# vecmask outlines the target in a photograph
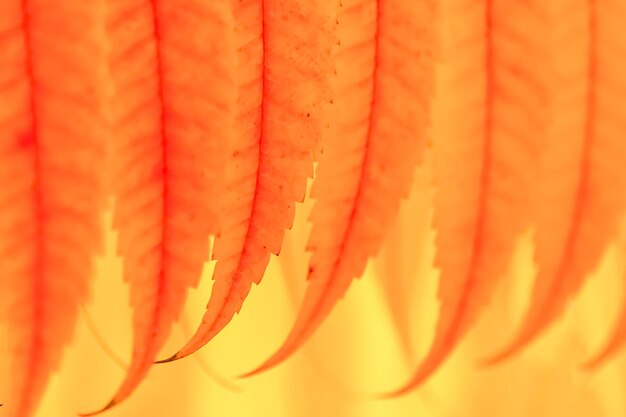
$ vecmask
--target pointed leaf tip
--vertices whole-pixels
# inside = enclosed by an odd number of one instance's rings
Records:
[[[98,410],[93,412],[83,413],[79,413],[78,416],[83,417],[90,417],[98,415],[107,411],[114,407],[119,403],[116,399],[112,399],[106,406],[101,409]]]
[[[506,360],[522,352],[522,351],[530,342],[534,340],[538,333],[538,331],[534,331],[526,329],[526,330],[519,333],[512,341],[505,345],[506,346],[495,353],[479,361],[480,365],[486,367],[500,364]]]
[[[185,357],[186,356],[178,356],[178,353],[175,354],[165,359],[155,361],[154,364],[161,364],[170,363],[181,359]]]
[[[258,375],[267,371],[275,367],[275,366],[279,363],[274,361],[268,360],[261,365],[251,371],[242,374],[237,377],[239,379],[243,379]]]
[[[581,364],[581,368],[585,371],[595,371],[602,366],[608,362],[610,358],[617,354],[622,349],[623,341],[619,340],[617,334],[606,346],[585,361]]]

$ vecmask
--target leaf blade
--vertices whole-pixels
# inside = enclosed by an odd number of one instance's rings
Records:
[[[610,2],[587,2],[563,1],[559,15],[564,22],[560,42],[570,44],[571,49],[563,48],[571,61],[566,61],[562,85],[567,89],[559,103],[574,109],[569,119],[564,116],[555,122],[554,135],[543,153],[543,177],[554,178],[538,188],[535,211],[537,216],[536,258],[538,272],[530,304],[515,339],[489,362],[497,362],[518,352],[541,333],[563,313],[569,300],[580,291],[585,281],[596,267],[611,241],[617,235],[620,217],[626,208],[626,198],[618,190],[626,187],[626,179],[619,165],[626,154],[626,146],[622,138],[626,114],[619,102],[619,94],[626,90],[626,78],[621,73],[621,52],[626,44],[623,36],[614,36],[613,31],[619,17],[624,15],[623,6]],[[560,198],[560,206],[553,205]]]
[[[331,20],[334,12],[331,2],[326,0],[308,1],[265,0],[245,2],[239,5],[238,18],[242,20],[242,30],[247,33],[246,45],[261,41],[263,52],[262,66],[253,81],[263,94],[260,98],[257,91],[248,104],[253,108],[247,112],[256,113],[258,118],[253,131],[258,136],[234,152],[238,157],[243,151],[249,159],[244,172],[236,172],[233,189],[245,182],[247,189],[242,194],[245,200],[243,204],[235,193],[230,197],[233,204],[228,222],[230,228],[216,239],[214,258],[217,262],[214,277],[215,282],[209,302],[200,327],[190,341],[167,361],[179,359],[192,353],[203,346],[225,327],[240,309],[253,283],[260,283],[271,254],[278,254],[285,230],[291,227],[295,212],[295,202],[303,201],[306,189],[306,178],[312,175],[313,162],[312,154],[321,148],[322,102],[328,99],[329,92],[326,79],[332,68],[330,53],[333,40]],[[241,171],[242,166],[236,160],[233,164],[233,171]]]
[[[313,226],[307,250],[313,252],[309,270],[310,283],[295,323],[285,342],[276,353],[250,375],[273,367],[294,353],[313,333],[343,295],[354,278],[362,275],[369,258],[377,253],[385,232],[396,214],[401,200],[408,194],[414,168],[426,144],[425,133],[428,122],[428,100],[431,87],[433,45],[431,35],[432,3],[425,1],[413,3],[396,1],[378,2],[357,0],[343,3],[339,24],[342,45],[337,54],[338,70],[344,70],[344,74],[339,74],[335,88],[339,105],[335,131],[330,133],[312,194],[317,199],[311,218]]]
[[[134,337],[132,359],[124,379],[105,410],[126,399],[144,378],[183,309],[187,291],[197,285],[209,255],[209,236],[219,232],[219,212],[221,208],[222,175],[228,154],[234,122],[235,88],[230,72],[234,69],[234,53],[230,52],[233,27],[227,3],[202,0],[164,1],[138,0],[133,2],[109,0],[108,5],[107,27],[110,44],[110,69],[116,91],[112,100],[115,167],[113,180],[117,201],[113,226],[119,231],[118,251],[124,259],[124,277],[130,286]],[[213,88],[218,81],[222,88]]]
[[[0,314],[7,319],[11,333],[9,352],[13,362],[13,391],[11,403],[7,405],[8,416],[25,417],[34,414],[51,376],[60,366],[64,348],[71,342],[80,304],[88,298],[92,268],[91,258],[101,247],[100,212],[103,202],[100,160],[104,157],[101,104],[101,70],[91,57],[102,52],[96,34],[97,9],[92,3],[70,0],[50,9],[41,1],[12,1],[0,3],[0,46],[4,52],[0,58],[0,126],[0,158],[3,162],[0,171],[0,276]]]

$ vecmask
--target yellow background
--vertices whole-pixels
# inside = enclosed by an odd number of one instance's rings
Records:
[[[369,394],[393,389],[402,384],[429,343],[436,318],[436,270],[432,268],[432,232],[428,227],[428,194],[424,192],[427,177],[421,171],[411,200],[406,202],[378,260],[372,263],[365,276],[354,283],[352,289],[306,348],[279,368],[248,380],[237,380],[235,376],[252,369],[277,348],[289,329],[305,284],[304,279],[308,256],[303,252],[308,229],[306,217],[310,204],[301,207],[294,230],[288,233],[281,258],[274,258],[261,286],[254,288],[243,309],[228,328],[194,358],[155,367],[133,397],[105,415],[110,417],[287,416],[302,417],[315,416],[526,417],[530,416],[571,417],[626,417],[626,362],[623,353],[592,375],[581,369],[581,363],[599,348],[614,324],[623,296],[624,275],[621,259],[626,248],[624,242],[614,245],[600,268],[561,321],[521,355],[499,367],[481,368],[477,362],[500,347],[512,334],[517,319],[524,308],[532,277],[529,242],[521,242],[510,276],[498,292],[480,324],[435,377],[415,393],[394,400],[373,400]],[[98,260],[92,300],[78,325],[75,342],[66,352],[62,372],[54,378],[38,414],[42,417],[64,417],[97,409],[107,403],[123,376],[123,364],[117,364],[103,350],[104,343],[127,364],[130,352],[131,338],[127,288],[122,283],[119,260],[114,254],[114,237],[109,231],[107,254]],[[162,356],[181,346],[202,314],[211,286],[209,265],[201,288],[193,292],[183,321],[176,328]],[[8,402],[8,372],[2,372],[4,380],[0,384],[0,401]],[[1,356],[2,370],[9,369],[5,355]],[[4,346],[7,334],[0,341]]]

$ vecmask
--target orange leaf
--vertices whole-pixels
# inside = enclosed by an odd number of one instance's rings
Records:
[[[442,28],[443,58],[435,147],[435,206],[434,221],[437,251],[435,262],[441,273],[439,290],[440,313],[432,345],[408,383],[396,393],[405,393],[423,383],[447,358],[461,339],[475,323],[481,311],[489,300],[497,283],[505,274],[518,238],[528,223],[526,200],[533,170],[529,169],[537,140],[545,136],[546,83],[542,66],[547,56],[543,38],[545,17],[540,2],[513,0],[453,0],[446,5],[446,13],[442,12],[449,26]]]
[[[4,0],[0,5],[0,138],[0,315],[10,326],[9,353],[13,363],[11,401],[6,404],[8,416],[23,417],[34,415],[51,375],[60,365],[64,348],[71,340],[80,305],[88,298],[92,267],[91,257],[101,246],[100,216],[99,211],[103,202],[100,174],[104,157],[100,87],[102,72],[96,59],[102,50],[96,39],[96,8],[92,2],[73,0],[58,2],[53,8],[44,0],[15,1]]]
[[[132,360],[122,385],[106,408],[113,406],[129,396],[145,376],[182,310],[188,289],[197,285],[205,262],[209,257],[209,234],[218,232],[218,214],[221,207],[221,182],[235,122],[236,88],[233,72],[236,64],[231,38],[234,31],[228,3],[209,0],[108,0],[107,32],[110,39],[110,69],[115,91],[112,102],[113,128],[114,184],[117,200],[114,222],[119,234],[119,253],[124,257],[124,277],[129,282],[134,316],[133,326],[134,338]]]
[[[353,0],[343,2],[339,17],[340,48],[337,54],[336,105],[329,135],[311,195],[317,199],[311,217],[313,225],[308,248],[313,253],[309,270],[310,284],[296,322],[286,342],[256,373],[276,365],[288,357],[308,339],[343,295],[354,278],[362,275],[369,257],[376,254],[386,232],[396,215],[401,199],[408,194],[415,165],[420,158],[426,142],[425,134],[428,123],[429,94],[431,90],[433,4],[429,1],[392,1]]]
[[[538,273],[528,311],[513,342],[490,361],[497,361],[516,353],[560,316],[571,298],[577,294],[585,280],[596,267],[611,240],[617,235],[620,217],[626,207],[626,173],[623,168],[623,162],[626,158],[626,141],[624,137],[626,126],[626,108],[623,103],[626,90],[626,68],[623,57],[626,50],[626,39],[620,28],[626,15],[625,6],[613,1],[562,0],[554,3],[556,43],[560,48],[553,58],[557,67],[559,91],[554,104],[554,120],[550,137],[542,150],[539,171],[541,180],[537,184],[534,198],[536,222],[536,258]]]
[[[279,253],[285,229],[290,228],[294,218],[296,201],[303,201],[306,189],[307,177],[312,175],[313,164],[312,152],[320,149],[322,125],[322,103],[330,96],[326,78],[332,70],[331,51],[334,37],[332,27],[334,8],[331,0],[250,0],[236,3],[234,13],[240,32],[238,40],[241,62],[252,62],[250,69],[242,73],[241,101],[243,105],[239,121],[242,133],[234,147],[227,180],[227,202],[224,209],[224,229],[216,239],[213,257],[217,260],[211,297],[201,324],[195,335],[180,351],[168,360],[180,359],[201,348],[223,328],[240,309],[253,283],[260,283],[271,254]]]

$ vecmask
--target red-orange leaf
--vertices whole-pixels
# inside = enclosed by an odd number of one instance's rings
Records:
[[[415,164],[420,159],[426,141],[429,101],[432,84],[432,47],[433,3],[428,0],[410,2],[394,0],[343,0],[338,20],[341,45],[337,54],[337,70],[334,117],[330,120],[331,128],[312,193],[316,201],[311,217],[313,225],[308,248],[313,253],[309,270],[310,284],[294,327],[281,349],[255,372],[274,366],[289,356],[306,341],[344,294],[353,278],[361,276],[370,257],[376,254],[384,236],[396,214],[401,200],[408,193]]]
[[[542,47],[545,17],[538,1],[504,0],[452,0],[441,15],[448,22],[442,33],[444,51],[442,59],[441,85],[435,131],[435,195],[436,265],[441,270],[439,291],[440,315],[431,347],[410,380],[398,393],[404,393],[424,382],[443,362],[474,323],[490,297],[499,279],[505,275],[515,244],[527,221],[525,200],[530,180],[530,164],[535,141],[545,134],[544,112],[545,82],[541,77],[546,50]],[[458,91],[465,79],[472,82]]]
[[[217,261],[214,277],[215,281],[206,313],[196,334],[171,360],[178,359],[191,354],[212,339],[232,318],[240,309],[253,283],[260,283],[271,254],[278,254],[285,229],[291,227],[295,212],[295,202],[304,200],[307,178],[312,175],[313,163],[312,152],[320,148],[322,125],[322,103],[330,96],[326,78],[332,70],[331,49],[334,41],[332,27],[334,16],[333,0],[248,0],[234,3],[234,14],[239,30],[238,45],[242,62],[252,62],[250,69],[242,74],[241,110],[238,121],[242,133],[233,148],[232,159],[227,176],[227,193],[222,233],[216,239],[213,256]]]
[[[124,257],[124,277],[130,283],[134,338],[132,360],[125,379],[107,408],[127,398],[145,376],[182,310],[188,289],[198,284],[205,261],[209,258],[209,235],[218,231],[218,212],[220,208],[221,180],[235,122],[236,90],[233,73],[236,65],[232,38],[234,29],[228,3],[209,0],[108,0],[107,33],[110,40],[110,69],[115,90],[112,106],[113,132],[114,187],[116,192],[115,226],[119,232],[119,253]]]
[[[626,206],[626,172],[623,168],[623,162],[626,158],[626,108],[624,104],[626,81],[623,65],[626,43],[620,27],[626,14],[623,4],[613,1],[562,0],[554,3],[555,44],[560,48],[553,58],[561,78],[557,81],[560,88],[555,100],[551,135],[542,151],[538,170],[541,180],[536,186],[535,204],[536,232],[536,258],[538,273],[528,311],[513,342],[491,361],[501,360],[518,351],[561,315],[568,302],[581,288],[585,280],[597,265],[608,245],[617,234],[619,220]]]
[[[9,352],[12,362],[12,394],[3,411],[7,416],[24,417],[34,414],[51,374],[59,368],[64,347],[70,342],[81,303],[87,299],[92,270],[91,257],[100,247],[100,214],[102,191],[99,177],[104,156],[100,102],[101,69],[97,66],[101,49],[96,40],[96,10],[94,3],[81,0],[65,0],[53,6],[42,0],[2,0],[0,4],[0,308],[0,318],[10,326]]]

